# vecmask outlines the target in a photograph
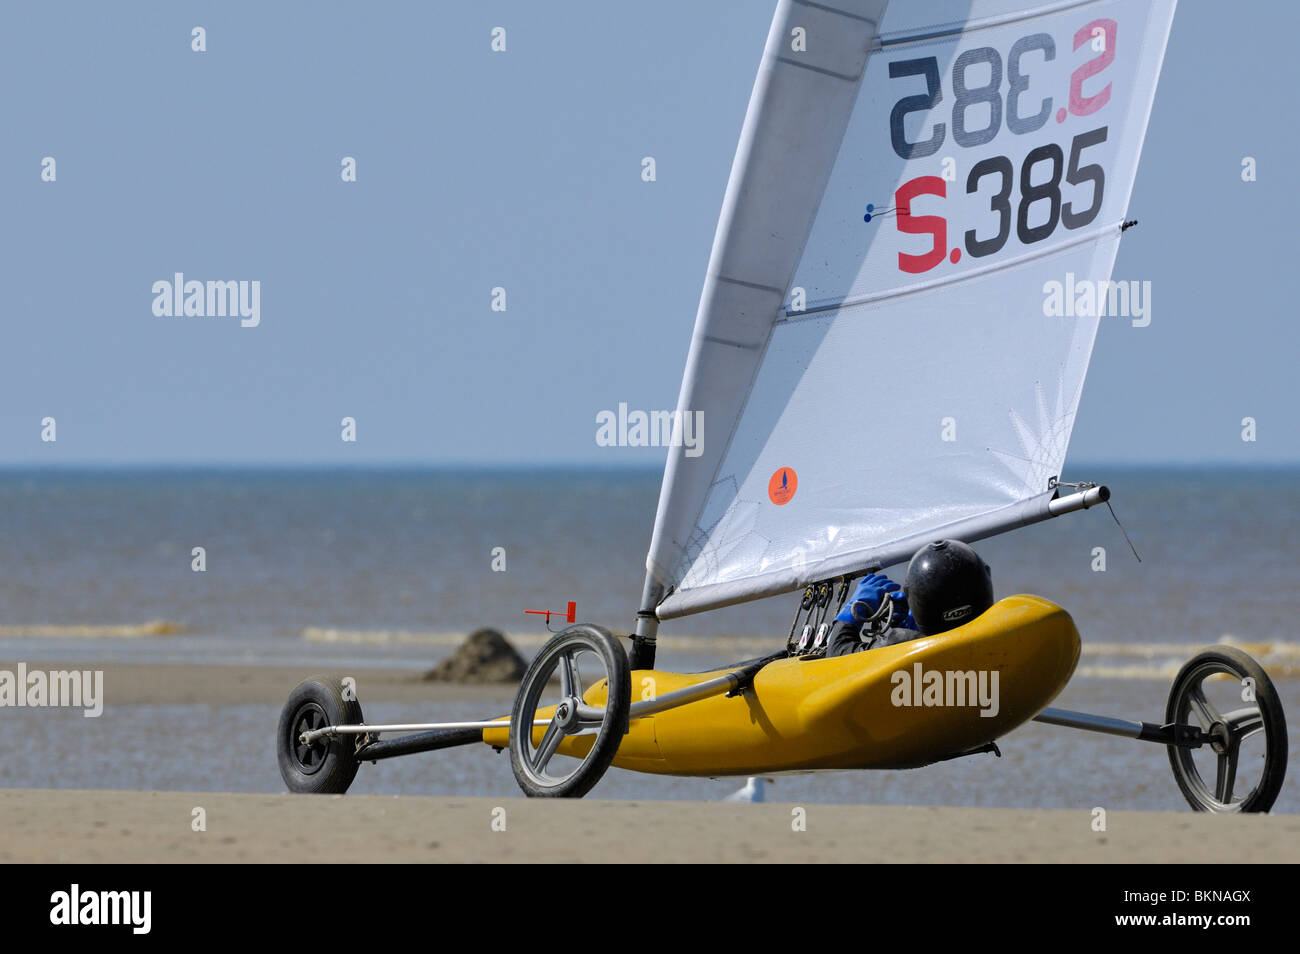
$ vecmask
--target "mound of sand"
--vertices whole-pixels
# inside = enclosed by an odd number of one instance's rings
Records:
[[[526,663],[502,633],[492,628],[482,628],[472,633],[454,652],[422,677],[427,681],[481,684],[486,683],[518,683],[526,671]]]

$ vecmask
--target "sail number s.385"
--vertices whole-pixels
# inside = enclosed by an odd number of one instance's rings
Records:
[[[895,153],[905,161],[936,155],[950,138],[960,149],[977,148],[992,142],[1004,128],[1015,137],[1040,132],[1054,114],[1057,125],[1072,117],[1090,117],[1111,101],[1112,83],[1095,80],[1085,95],[1084,82],[1103,73],[1114,60],[1118,29],[1114,19],[1096,19],[1080,27],[1072,37],[1075,52],[1087,46],[1095,53],[1070,73],[1066,105],[1054,110],[1054,97],[1033,83],[1034,68],[1056,60],[1056,44],[1050,34],[1040,32],[1016,38],[1005,57],[991,45],[968,49],[954,59],[951,75],[952,106],[946,122],[935,118],[945,99],[936,56],[890,61],[888,75],[895,79],[922,77],[927,91],[898,99],[890,113],[890,138]],[[912,205],[922,195],[946,199],[949,183],[939,175],[916,176],[898,186],[894,196],[897,228],[902,233],[932,236],[931,249],[919,254],[898,252],[898,268],[913,275],[929,271],[946,260],[957,263],[964,252],[976,259],[1001,251],[1014,231],[1017,241],[1026,246],[1048,239],[1058,228],[1077,229],[1092,223],[1102,208],[1106,179],[1102,164],[1089,158],[1089,149],[1106,142],[1109,128],[1104,124],[1074,135],[1066,147],[1051,141],[1030,149],[1019,164],[1006,155],[985,156],[972,163],[965,178],[965,194],[987,198],[986,221],[972,222],[961,233],[960,243],[949,249],[949,221],[945,215],[917,214]],[[909,142],[904,125],[908,114],[924,111],[932,120],[930,136]],[[988,81],[972,85],[972,77],[983,74]]]

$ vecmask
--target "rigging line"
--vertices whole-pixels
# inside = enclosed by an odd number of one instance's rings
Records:
[[[787,641],[787,649],[792,648],[795,643],[794,635],[796,631],[801,617],[810,604],[813,588],[810,584],[805,590],[800,602],[797,606],[794,618]]]
[[[1124,528],[1118,518],[1108,498],[1106,502],[1111,514],[1138,562],[1142,562],[1141,558]]]
[[[888,622],[892,620],[893,606],[889,594],[885,593],[882,597],[879,605],[865,623],[874,631],[882,632],[888,628]]]
[[[898,207],[893,207],[878,211],[875,209],[874,205],[869,203],[865,208],[864,222],[871,222],[873,219],[885,217],[895,213],[902,215],[910,215],[909,209]]]

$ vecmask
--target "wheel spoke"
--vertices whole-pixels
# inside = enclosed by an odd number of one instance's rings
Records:
[[[1234,739],[1239,741],[1263,730],[1264,726],[1262,711],[1255,707],[1245,707],[1241,709],[1231,711],[1224,716],[1224,721]]]
[[[577,711],[578,725],[586,727],[597,727],[603,723],[606,715],[606,711],[604,707],[591,706],[580,702],[577,706]]]
[[[1216,709],[1206,698],[1201,684],[1197,684],[1188,690],[1187,698],[1192,710],[1196,715],[1201,724],[1202,729],[1208,731],[1214,723],[1224,721]]]
[[[567,698],[579,695],[578,682],[572,655],[566,653],[560,657],[561,689],[563,697]]]
[[[547,765],[563,738],[563,733],[557,721],[553,719],[546,729],[540,744],[531,761],[533,770],[539,774],[543,774]]]
[[[1218,757],[1215,787],[1215,799],[1225,805],[1229,805],[1232,801],[1232,792],[1235,780],[1238,749],[1235,745],[1231,745],[1226,753]]]

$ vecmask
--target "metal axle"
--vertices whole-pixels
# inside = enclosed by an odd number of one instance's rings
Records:
[[[479,721],[375,725],[359,724],[333,725],[302,733],[299,740],[308,746],[320,738],[344,735],[378,735],[385,732],[422,733],[384,742],[374,742],[362,750],[361,756],[368,760],[459,745],[482,740],[482,730],[509,727],[509,719]],[[710,680],[647,700],[632,703],[629,710],[629,719],[644,717],[706,698],[743,689],[770,659],[764,659]],[[545,727],[551,725],[551,720],[534,719],[533,727]],[[583,710],[592,709],[592,715],[604,710],[583,706]]]
[[[742,670],[737,670],[725,675],[659,696],[655,698],[634,703],[630,706],[629,718],[633,719],[651,715],[693,702],[731,691],[740,686]]]
[[[397,739],[364,743],[357,753],[358,758],[369,761],[373,761],[422,752],[482,742],[483,736],[482,730],[474,729],[444,729],[404,736]]]
[[[360,724],[348,724],[328,726],[302,733],[300,740],[303,744],[310,745],[318,739],[326,736],[379,734],[386,732],[419,732],[449,730],[478,730],[508,727],[509,719],[499,720],[457,722],[374,725]],[[549,726],[549,720],[534,720],[534,726]]]
[[[1033,721],[1164,744],[1188,748],[1197,748],[1205,742],[1203,731],[1196,726],[1174,724],[1158,725],[1150,723],[1125,720],[1067,710],[1050,708],[1044,710],[1034,717]]]

